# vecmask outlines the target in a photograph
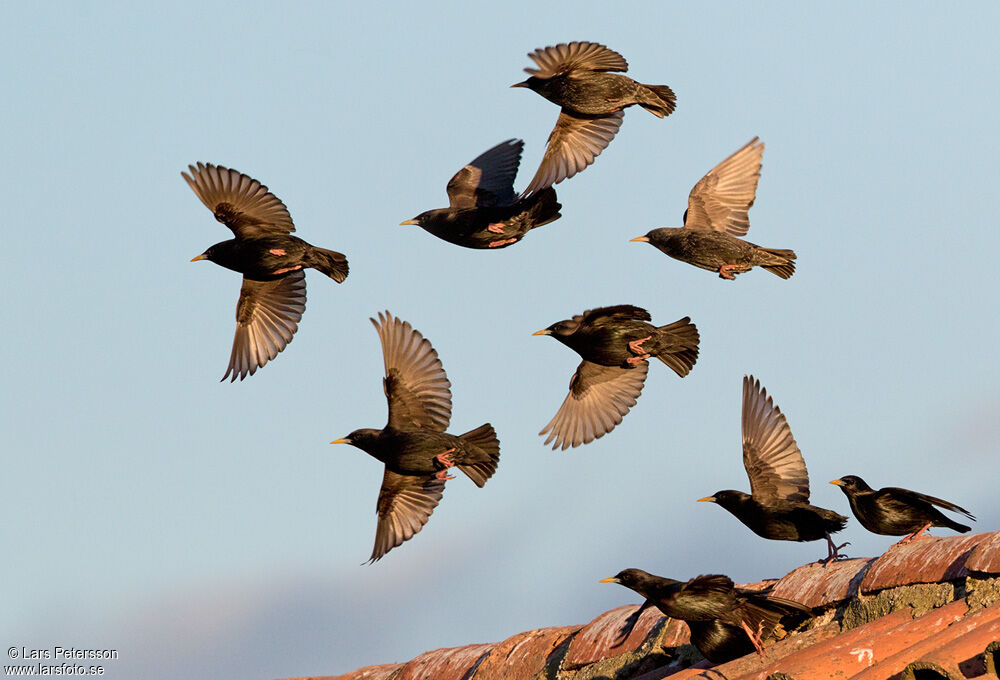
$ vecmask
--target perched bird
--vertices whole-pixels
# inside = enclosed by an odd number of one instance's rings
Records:
[[[447,184],[450,207],[426,211],[412,219],[404,221],[400,225],[417,225],[432,234],[453,244],[476,249],[492,249],[506,247],[521,240],[530,230],[547,224],[559,218],[561,205],[557,202],[555,190],[548,188],[528,197],[516,197],[513,187],[523,148],[523,140],[510,139],[495,146],[482,154],[458,171]]]
[[[764,638],[781,633],[778,625],[795,625],[811,613],[809,609],[793,601],[769,597],[764,593],[736,587],[728,577],[723,575],[702,575],[685,582],[653,575],[642,570],[633,568],[621,571],[616,576],[604,579],[601,583],[618,583],[636,592],[647,599],[625,622],[619,633],[619,639],[626,638],[643,612],[650,607],[656,607],[665,615],[687,622],[691,632],[691,641],[708,660],[714,663],[723,663],[745,655],[755,650],[762,655]]]
[[[750,481],[751,494],[733,490],[719,491],[698,501],[716,503],[727,510],[759,536],[773,540],[811,541],[826,538],[829,550],[827,561],[844,557],[837,552],[846,545],[836,546],[829,535],[845,528],[847,518],[835,512],[809,504],[809,481],[805,463],[784,416],[757,380],[750,376],[744,376],[742,414],[743,461]]]
[[[748,210],[753,205],[760,172],[764,143],[755,138],[715,167],[696,184],[690,193],[681,228],[658,228],[630,241],[648,242],[671,257],[704,269],[718,272],[721,279],[734,280],[736,274],[747,272],[755,266],[760,266],[786,280],[794,274],[796,254],[792,250],[764,248],[738,238],[745,235],[749,229]]]
[[[932,526],[949,528],[962,533],[970,531],[971,527],[953,521],[938,510],[934,506],[963,514],[975,522],[975,518],[970,512],[955,504],[938,498],[901,488],[889,487],[874,490],[859,476],[849,475],[829,483],[840,487],[848,499],[853,513],[860,523],[871,532],[884,535],[905,536],[899,543],[906,543],[914,539]]]
[[[539,434],[550,433],[544,444],[554,441],[553,449],[574,447],[588,443],[612,430],[636,402],[642,390],[648,369],[647,360],[655,356],[682,377],[687,375],[698,359],[699,333],[688,316],[668,325],[657,327],[649,323],[652,316],[645,310],[631,304],[592,309],[539,331],[533,335],[550,335],[579,354],[583,359],[569,384],[569,393],[556,415]]]
[[[562,108],[539,168],[524,193],[531,194],[571,177],[586,168],[607,147],[618,131],[624,116],[623,109],[637,104],[661,119],[675,110],[676,97],[668,86],[645,85],[615,72],[627,72],[628,64],[620,54],[600,44],[581,40],[538,49],[528,55],[538,68],[524,68],[531,77],[510,87],[528,87]]]
[[[215,244],[190,261],[208,260],[244,275],[236,312],[237,325],[228,368],[222,380],[232,375],[231,381],[251,375],[282,351],[292,339],[305,308],[306,290],[304,268],[315,268],[341,284],[348,275],[348,263],[344,254],[314,246],[290,234],[295,228],[286,206],[260,182],[233,169],[199,162],[196,166],[189,165],[190,175],[182,171],[182,176],[199,198],[213,213],[215,218],[233,231],[235,238]]]
[[[381,341],[385,366],[384,390],[388,403],[388,423],[383,429],[358,429],[331,444],[351,444],[385,464],[385,470],[377,504],[378,520],[375,541],[370,563],[381,559],[388,551],[413,537],[426,523],[442,496],[446,480],[455,478],[447,472],[455,466],[481,488],[496,470],[500,455],[498,438],[489,422],[459,436],[446,433],[452,410],[450,383],[436,352],[428,341],[408,323],[386,313],[373,320]]]

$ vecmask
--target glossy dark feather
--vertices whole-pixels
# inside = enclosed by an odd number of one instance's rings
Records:
[[[381,559],[388,551],[413,537],[425,525],[442,495],[449,468],[457,467],[481,488],[496,471],[500,454],[498,437],[489,422],[459,436],[447,433],[452,408],[450,385],[435,349],[412,325],[385,312],[372,320],[382,344],[385,368],[384,389],[388,405],[388,422],[383,429],[360,429],[332,443],[348,443],[364,451],[386,465],[377,508],[379,518],[371,562]]]
[[[291,341],[305,308],[306,296],[304,268],[315,268],[339,283],[345,280],[350,270],[344,254],[314,246],[290,234],[295,229],[286,206],[261,183],[240,172],[221,166],[199,163],[182,176],[199,198],[218,220],[231,229],[235,238],[215,244],[193,260],[208,260],[244,275],[236,313],[237,325],[229,365],[223,379],[243,379],[276,357]]]
[[[874,490],[859,476],[849,475],[829,483],[839,486],[848,498],[853,514],[865,528],[876,534],[898,536],[917,533],[927,525],[948,528],[962,533],[970,531],[970,527],[950,519],[938,510],[935,506],[964,515],[974,521],[975,517],[962,507],[945,500],[903,488],[889,487]]]
[[[677,99],[670,87],[645,85],[617,72],[627,71],[629,65],[620,54],[600,44],[586,41],[575,41],[538,49],[528,55],[538,68],[525,68],[531,76],[514,87],[527,87],[561,107],[561,111],[539,168],[524,194],[531,194],[571,177],[592,163],[614,137],[622,122],[624,108],[638,104],[660,118],[673,112]]]

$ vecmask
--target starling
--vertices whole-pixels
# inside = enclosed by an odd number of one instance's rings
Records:
[[[835,512],[809,504],[809,481],[805,463],[784,416],[757,380],[745,375],[743,382],[742,424],[743,460],[750,482],[751,494],[733,490],[720,491],[699,501],[717,503],[736,517],[759,536],[773,540],[811,541],[826,538],[829,550],[827,561],[844,557],[837,552],[846,545],[836,546],[829,535],[845,528],[847,518]]]
[[[182,170],[181,175],[214,216],[233,231],[235,238],[215,244],[190,261],[208,260],[244,275],[236,312],[237,325],[228,368],[222,380],[231,375],[231,382],[253,374],[281,352],[292,339],[305,308],[306,290],[304,268],[311,266],[341,284],[348,276],[348,262],[343,254],[314,246],[290,234],[295,228],[286,206],[260,182],[233,169],[198,162],[197,166],[189,165],[190,176]]]
[[[492,426],[488,423],[459,436],[446,433],[452,410],[450,383],[436,352],[428,341],[409,324],[386,312],[372,321],[380,335],[385,365],[384,391],[388,402],[388,422],[384,429],[358,429],[331,444],[347,443],[361,449],[384,464],[385,470],[377,504],[378,521],[374,546],[369,563],[379,560],[389,551],[417,534],[426,523],[442,496],[446,480],[455,478],[447,470],[455,466],[481,488],[496,470],[499,458],[499,442]]]
[[[687,622],[691,632],[691,641],[708,660],[714,663],[723,663],[742,656],[755,650],[763,654],[762,642],[765,638],[779,633],[779,624],[790,625],[810,614],[809,609],[793,601],[768,597],[763,593],[736,587],[728,577],[723,575],[702,575],[685,582],[653,575],[635,568],[625,570],[600,582],[621,584],[646,598],[642,606],[627,619],[619,633],[619,640],[627,637],[645,609],[655,607],[667,616]]]
[[[675,110],[676,97],[668,86],[645,85],[615,72],[627,72],[628,64],[621,55],[603,45],[584,40],[538,49],[528,55],[538,67],[524,69],[531,77],[510,87],[527,87],[562,108],[539,168],[524,193],[531,194],[571,177],[585,168],[606,148],[618,131],[624,117],[623,108],[638,104],[661,119]]]
[[[659,228],[630,240],[650,243],[669,256],[707,270],[718,272],[721,279],[734,280],[736,274],[747,272],[755,266],[760,266],[786,280],[794,274],[796,254],[792,250],[764,248],[738,238],[745,235],[749,229],[748,210],[753,205],[760,172],[764,144],[756,137],[749,143],[720,163],[697,183],[691,191],[681,228]]]
[[[521,240],[528,231],[559,219],[561,205],[557,202],[555,190],[548,188],[528,197],[516,197],[513,187],[523,147],[523,140],[510,139],[486,151],[457,172],[448,183],[449,208],[429,210],[412,219],[404,221],[401,225],[417,225],[441,239],[460,246],[477,249],[496,249],[506,247]]]
[[[934,506],[963,514],[974,522],[975,518],[970,512],[955,504],[938,498],[901,488],[889,487],[874,490],[859,476],[849,475],[829,482],[840,487],[848,498],[852,510],[861,525],[873,533],[894,536],[906,536],[898,543],[906,543],[914,539],[932,526],[949,528],[961,533],[970,531],[971,527],[955,522],[937,510]]]
[[[648,369],[647,359],[655,356],[682,377],[687,375],[697,360],[699,335],[696,327],[687,316],[668,325],[657,327],[649,323],[651,316],[646,310],[628,304],[592,309],[533,334],[550,335],[579,354],[583,359],[570,382],[569,393],[556,415],[539,434],[549,433],[545,446],[554,440],[553,449],[574,447],[588,443],[612,430],[636,403],[644,384]]]

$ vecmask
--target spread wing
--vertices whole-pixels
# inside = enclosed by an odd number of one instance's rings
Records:
[[[612,430],[636,403],[643,387],[648,370],[648,362],[640,362],[633,368],[610,367],[582,361],[570,382],[569,392],[558,412],[539,434],[550,433],[543,444],[547,445],[554,440],[553,448],[565,449],[588,443]]]
[[[260,182],[236,170],[199,162],[196,166],[189,165],[190,176],[182,171],[182,176],[200,199],[213,213],[217,220],[225,224],[240,238],[257,237],[273,234],[285,234],[295,231],[291,217],[285,205]]]
[[[622,123],[624,111],[598,116],[571,113],[563,108],[549,137],[546,151],[535,175],[525,190],[524,195],[535,193],[543,189],[573,176],[587,167],[608,145],[617,133]]]
[[[379,495],[377,506],[378,521],[374,546],[369,562],[374,562],[382,558],[387,552],[411,538],[422,529],[442,497],[445,482],[432,475],[426,476],[403,476],[386,469]]]
[[[756,137],[716,166],[697,183],[690,193],[684,227],[721,231],[737,237],[745,235],[749,228],[748,210],[753,205],[760,173],[764,144]]]
[[[387,311],[378,315],[378,321],[371,319],[377,330],[382,344],[385,366],[384,390],[388,401],[388,426],[397,429],[424,428],[435,431],[444,432],[450,420],[452,406],[450,384],[437,353],[426,339],[407,322],[394,317]]]
[[[517,173],[524,144],[521,139],[509,139],[484,152],[456,173],[449,182],[447,188],[451,208],[466,208],[511,205],[515,199],[513,184]]]
[[[615,71],[626,72],[628,68],[627,61],[618,53],[601,44],[584,41],[574,41],[538,49],[528,54],[538,68],[524,68],[527,73],[540,78],[547,78],[568,73],[577,69],[596,71]]]
[[[305,308],[306,298],[305,271],[295,270],[281,278],[271,281],[257,281],[244,278],[236,311],[237,325],[228,368],[222,380],[232,375],[231,382],[253,374],[281,352],[292,339]]]
[[[750,482],[752,497],[764,501],[780,499],[805,502],[809,500],[809,482],[805,463],[784,416],[757,380],[750,376],[745,376],[743,383],[742,427],[743,437],[743,460]]]
[[[615,306],[603,307],[585,311],[582,316],[578,317],[574,316],[574,320],[578,320],[583,324],[591,323],[604,318],[623,321],[630,320],[651,321],[651,316],[647,310],[631,305],[617,305]]]

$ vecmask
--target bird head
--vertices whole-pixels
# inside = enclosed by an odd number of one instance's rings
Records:
[[[577,320],[568,319],[557,322],[542,330],[537,331],[532,335],[551,335],[556,339],[562,341],[572,335],[578,330],[580,324]]]
[[[217,244],[210,247],[201,254],[189,260],[192,262],[204,260],[210,260],[208,261],[218,262],[219,258],[219,251],[218,244]]]
[[[600,583],[616,583],[634,590],[640,587],[650,579],[650,574],[640,569],[630,568],[621,571],[613,577],[602,579]]]
[[[630,242],[647,242],[652,245],[656,246],[663,241],[669,233],[678,231],[676,228],[658,228],[650,231],[643,235],[630,239]]]
[[[542,79],[535,76],[531,76],[523,81],[511,85],[510,87],[513,88],[525,87],[535,91],[541,90],[546,79]]]
[[[830,481],[829,483],[840,487],[845,494],[849,495],[856,492],[872,490],[864,480],[857,476],[849,475],[838,479]]]
[[[746,501],[750,497],[746,493],[734,490],[718,491],[709,496],[698,499],[698,502],[713,502],[727,509],[737,507]]]
[[[352,432],[347,436],[330,442],[332,444],[349,444],[367,452],[381,433],[381,430],[365,428],[367,429],[359,429]]]

